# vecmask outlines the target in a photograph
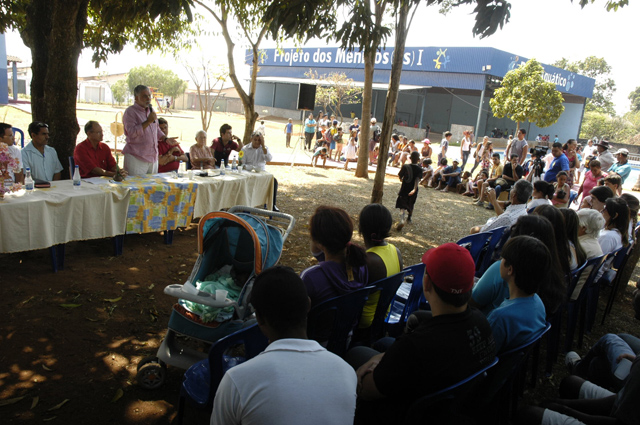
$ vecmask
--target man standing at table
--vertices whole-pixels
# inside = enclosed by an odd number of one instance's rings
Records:
[[[165,140],[170,143],[174,142],[176,138],[169,138],[160,130],[156,115],[151,106],[151,96],[149,88],[143,85],[139,85],[134,88],[135,103],[127,108],[123,116],[124,131],[126,138],[126,144],[123,150],[124,158],[124,168],[131,176],[158,173],[158,142]]]
[[[216,166],[220,167],[228,164],[229,153],[234,150],[239,152],[243,146],[242,140],[236,136],[233,135],[231,126],[225,123],[220,128],[220,137],[214,139],[211,146],[211,150],[213,151],[216,162]],[[222,161],[224,161],[225,165],[222,165]]]
[[[42,122],[33,122],[28,126],[28,131],[32,140],[22,151],[23,169],[30,168],[34,179],[49,181],[60,180],[63,168],[58,158],[57,153],[54,148],[48,146],[49,136],[49,132],[48,125]],[[74,172],[70,169],[70,173]]]
[[[103,130],[99,123],[95,121],[88,121],[85,125],[84,129],[87,136],[87,139],[76,146],[74,153],[75,164],[79,166],[80,176],[84,178],[103,176],[114,177],[117,169],[117,165],[110,148],[106,144],[102,143],[103,135]]]

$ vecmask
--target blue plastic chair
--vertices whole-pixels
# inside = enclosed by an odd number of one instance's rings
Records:
[[[185,152],[186,158],[187,156],[186,169],[188,170],[192,169],[192,165],[190,159],[190,154],[189,152]]]
[[[307,328],[308,338],[315,340],[326,346],[327,350],[343,358],[347,351],[350,341],[350,337],[353,330],[362,314],[363,307],[366,302],[371,291],[375,290],[375,286],[371,285],[351,292],[347,294],[324,301],[313,307],[309,312],[307,319]]]
[[[464,247],[468,249],[473,259],[475,264],[477,265],[481,254],[486,245],[489,241],[492,235],[492,232],[483,232],[475,234],[469,235],[457,241],[456,244]]]
[[[596,285],[596,277],[600,269],[607,258],[607,254],[588,260],[584,268],[571,279],[571,283],[568,288],[567,297],[567,322],[565,346],[565,352],[571,351],[575,332],[576,324],[579,319],[578,340],[578,345],[581,346],[585,328],[587,297],[588,291]],[[573,302],[570,298],[573,291],[582,274],[588,272],[589,274],[577,299]]]
[[[452,385],[428,395],[422,397],[411,404],[405,416],[404,424],[408,424],[442,423],[441,420],[447,418],[451,418],[453,413],[460,413],[460,407],[464,404],[466,399],[474,393],[474,389],[486,378],[487,372],[499,362],[497,356],[490,364],[462,380]]]
[[[405,272],[401,272],[385,278],[371,284],[376,288],[373,292],[379,291],[380,295],[374,316],[371,326],[371,336],[369,342],[376,341],[384,336],[385,332],[385,319],[387,318],[390,305],[404,279]]]
[[[387,332],[389,336],[396,337],[401,334],[406,325],[409,315],[419,308],[421,301],[425,302],[422,287],[423,278],[425,269],[425,266],[422,262],[408,267],[403,270],[405,276],[405,280],[411,280],[409,277],[413,279],[407,295],[403,297],[398,290],[390,308],[389,314],[385,320],[386,324]]]
[[[491,265],[494,261],[494,253],[498,247],[504,245],[509,236],[510,232],[506,232],[511,228],[504,226],[492,230],[488,233],[492,233],[486,248],[483,253],[480,264],[476,263],[476,277],[481,277]]]
[[[601,324],[603,326],[607,315],[610,314],[617,292],[621,278],[622,272],[625,268],[632,251],[633,251],[633,245],[629,244],[624,250],[618,253],[613,260],[611,270],[606,271],[598,283],[600,287],[604,285],[612,287],[611,288],[607,304],[602,317]],[[611,278],[612,274],[616,277]]]
[[[571,189],[570,194],[569,204],[570,206],[577,197],[578,196],[578,192],[577,191],[572,190]]]
[[[24,148],[24,144],[25,140],[24,132],[20,129],[15,127],[12,127],[12,131],[14,136],[15,136],[17,132],[20,136],[20,142],[21,148]],[[17,140],[16,143],[17,145]]]
[[[75,160],[73,156],[69,156],[68,158],[69,168],[69,175],[70,179],[73,179],[73,176],[75,168]]]
[[[533,352],[534,358],[532,362],[532,383],[536,380],[537,364],[536,351],[539,355],[539,346],[542,338],[553,326],[548,322],[545,328],[529,339],[526,343],[498,355],[499,361],[498,365],[490,370],[487,377],[480,385],[476,392],[476,397],[469,401],[479,423],[507,424],[516,413],[518,400],[523,393],[526,380],[527,362]]]
[[[267,347],[268,341],[256,323],[218,340],[211,346],[208,358],[193,365],[185,372],[181,387],[177,418],[177,424],[182,424],[186,404],[201,410],[211,412],[216,391],[226,370],[237,364],[255,357]],[[245,354],[243,358],[231,357],[225,354],[229,348],[239,344],[244,344]]]

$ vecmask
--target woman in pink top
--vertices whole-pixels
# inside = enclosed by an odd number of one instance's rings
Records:
[[[607,174],[601,171],[601,163],[597,160],[591,160],[589,164],[590,170],[585,173],[585,177],[583,182],[578,192],[578,196],[576,198],[576,202],[580,195],[580,194],[589,195],[591,191],[597,184],[599,180],[607,176]]]
[[[195,141],[196,139],[196,145],[191,146],[190,151],[190,159],[193,169],[213,169],[215,162],[213,154],[210,148],[206,145],[207,135],[205,131],[201,130],[196,133]]]

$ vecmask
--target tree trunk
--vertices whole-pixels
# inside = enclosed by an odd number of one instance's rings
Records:
[[[77,69],[78,59],[83,46],[83,35],[87,20],[87,8],[90,0],[34,0],[27,8],[26,18],[28,23],[21,35],[26,45],[30,48],[32,55],[31,103],[33,120],[48,123],[50,131],[50,145],[56,149],[60,161],[64,169],[62,178],[69,178],[68,157],[73,155],[79,130],[76,113],[77,83]]]
[[[362,117],[359,138],[359,147],[358,158],[355,176],[368,179],[368,169],[369,157],[368,146],[370,138],[370,123],[372,99],[372,90],[374,67],[376,49],[372,49],[365,49],[364,58],[364,82],[362,108]]]
[[[392,67],[385,105],[383,123],[380,138],[380,144],[377,168],[373,187],[371,195],[371,203],[382,203],[386,167],[390,140],[396,112],[400,80],[402,69],[407,29],[407,20],[410,8],[408,3],[403,3],[398,11],[398,21],[396,26],[395,47],[392,59]]]

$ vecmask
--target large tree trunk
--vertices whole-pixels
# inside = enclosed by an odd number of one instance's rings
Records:
[[[26,45],[31,48],[32,58],[31,104],[33,120],[48,123],[50,130],[50,145],[56,149],[60,161],[64,169],[62,178],[69,178],[68,157],[73,155],[79,130],[76,113],[77,81],[77,69],[78,59],[83,46],[83,35],[87,20],[87,8],[90,0],[35,0],[28,6],[26,16],[27,24],[21,35]]]
[[[361,126],[359,138],[359,149],[358,158],[355,176],[368,179],[368,167],[369,159],[368,144],[371,137],[370,130],[373,79],[376,54],[380,41],[380,37],[377,33],[372,32],[364,44],[363,54],[364,58],[364,85],[362,99],[362,113]],[[375,28],[380,27],[386,6],[386,1],[374,1]],[[365,1],[364,5],[366,9],[366,13],[370,13],[369,2]]]
[[[397,104],[400,80],[402,69],[407,29],[407,19],[410,8],[408,3],[403,3],[398,12],[398,21],[396,26],[395,47],[392,59],[392,67],[385,105],[383,122],[380,139],[380,144],[377,168],[373,187],[371,195],[371,203],[382,203],[386,166],[392,129],[395,121],[395,115]]]
[[[362,107],[362,117],[359,138],[359,147],[358,158],[355,176],[368,179],[368,169],[369,157],[368,146],[370,138],[370,124],[372,97],[372,89],[375,57],[376,49],[365,49],[364,58],[364,83]]]

